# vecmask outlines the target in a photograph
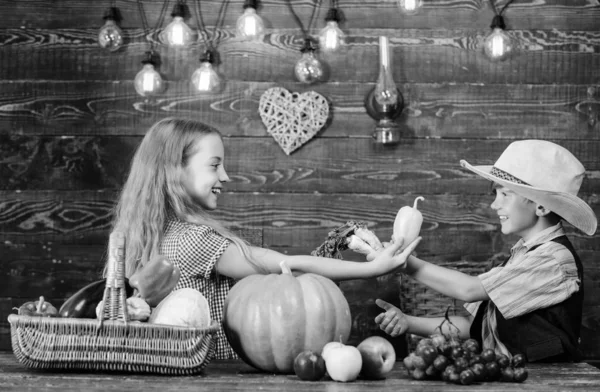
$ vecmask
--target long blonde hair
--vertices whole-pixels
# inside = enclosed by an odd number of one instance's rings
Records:
[[[212,133],[222,137],[218,130],[195,120],[175,118],[165,118],[155,123],[146,134],[132,159],[130,171],[115,208],[112,229],[124,232],[126,241],[125,256],[125,273],[128,278],[138,269],[160,253],[160,245],[163,239],[165,227],[170,213],[183,221],[210,226],[224,237],[235,243],[247,259],[259,270],[264,269],[251,256],[246,242],[215,219],[189,196],[182,184],[183,173],[199,139]]]

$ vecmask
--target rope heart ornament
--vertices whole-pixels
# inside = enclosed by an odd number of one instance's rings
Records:
[[[259,104],[259,113],[268,133],[274,138],[287,155],[298,149],[316,135],[323,127],[327,121],[329,114],[329,105],[325,97],[313,91],[302,93],[293,93],[281,87],[275,87],[267,90],[262,94]]]

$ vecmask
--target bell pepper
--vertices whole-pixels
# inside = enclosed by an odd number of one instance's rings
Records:
[[[33,301],[27,302],[21,305],[18,309],[18,314],[21,315],[31,316],[48,317],[57,317],[58,313],[57,309],[53,305],[46,301],[41,295],[38,301]]]
[[[180,269],[164,256],[157,256],[148,261],[145,265],[142,266],[129,277],[129,283],[137,291],[137,295],[146,301],[150,307],[155,307],[171,292],[178,282],[180,277]]]
[[[403,249],[415,240],[419,234],[423,220],[422,214],[417,207],[418,200],[425,200],[421,195],[414,200],[414,207],[406,206],[402,207],[398,212],[396,216],[393,228],[393,241],[402,237],[404,241],[401,249]]]

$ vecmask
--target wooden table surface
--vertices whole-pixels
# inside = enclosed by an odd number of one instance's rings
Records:
[[[413,381],[407,374],[401,362],[397,362],[387,379],[375,381],[359,380],[348,383],[342,383],[329,380],[314,382],[302,381],[294,375],[277,375],[262,373],[239,361],[213,361],[204,369],[204,374],[195,376],[162,376],[158,375],[67,372],[32,370],[20,364],[11,352],[0,352],[0,391],[142,391],[146,392],[159,391],[253,391],[323,391],[330,392],[374,390],[395,392],[406,391],[519,391],[600,391],[600,370],[588,364],[528,364],[529,378],[522,384],[494,382],[475,384],[468,386],[452,384],[441,381]]]

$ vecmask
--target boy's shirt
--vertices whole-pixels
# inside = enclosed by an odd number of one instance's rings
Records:
[[[565,234],[563,227],[560,223],[542,231],[526,242],[521,239],[511,248],[511,256],[504,266],[495,267],[479,276],[483,286],[491,300],[488,311],[483,320],[482,328],[485,334],[486,330],[491,332],[497,347],[503,352],[503,345],[498,340],[495,321],[495,317],[486,317],[493,313],[494,307],[498,309],[505,319],[509,319],[562,302],[579,290],[579,280],[577,274],[577,267],[572,254],[568,249],[552,240]],[[471,315],[475,316],[481,301],[464,304],[465,308]],[[540,245],[529,253],[530,248]]]

